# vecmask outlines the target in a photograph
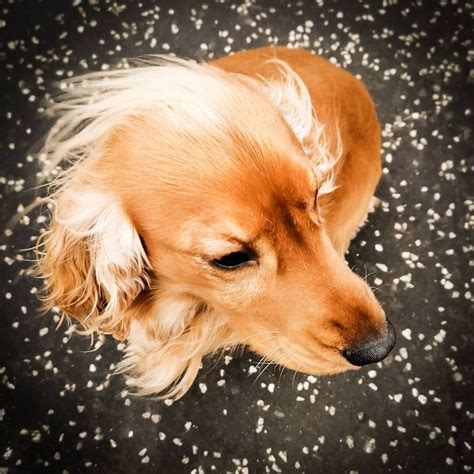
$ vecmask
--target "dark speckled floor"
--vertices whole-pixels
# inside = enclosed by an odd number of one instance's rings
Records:
[[[472,323],[472,267],[468,263],[472,218],[472,154],[471,135],[473,98],[472,3],[459,1],[335,1],[237,2],[226,1],[192,2],[72,0],[68,1],[10,1],[0,5],[1,123],[1,204],[2,230],[13,213],[33,200],[39,162],[28,153],[51,124],[41,113],[45,95],[54,91],[53,82],[86,71],[104,69],[145,53],[168,53],[201,59],[216,57],[244,48],[276,43],[310,48],[362,77],[376,101],[383,132],[384,175],[377,194],[385,201],[352,245],[349,260],[359,273],[366,273],[399,332],[398,347],[384,363],[332,378],[315,378],[270,367],[261,374],[255,370],[259,357],[248,353],[205,366],[187,397],[172,404],[128,395],[122,377],[108,375],[121,356],[113,341],[90,353],[87,340],[74,336],[68,341],[64,326],[56,332],[52,316],[40,317],[35,294],[40,283],[24,276],[31,254],[20,251],[31,244],[43,221],[34,213],[0,242],[2,286],[0,296],[0,472],[209,472],[348,472],[472,472],[473,460]]]

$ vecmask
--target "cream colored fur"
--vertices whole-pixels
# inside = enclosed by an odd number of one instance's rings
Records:
[[[134,68],[86,75],[69,81],[65,93],[52,111],[61,116],[46,140],[44,151],[48,158],[49,171],[61,163],[73,163],[72,168],[61,175],[52,198],[56,207],[51,227],[41,239],[47,249],[40,261],[41,272],[47,279],[46,307],[58,304],[66,314],[78,316],[85,334],[111,333],[120,339],[128,339],[127,356],[118,369],[130,373],[129,384],[142,393],[178,397],[184,394],[194,379],[205,355],[238,342],[226,322],[226,315],[179,288],[164,285],[150,273],[150,263],[137,231],[116,198],[103,189],[97,190],[93,188],[94,178],[88,175],[91,165],[98,162],[107,148],[107,138],[135,117],[156,112],[168,126],[184,131],[197,122],[204,128],[218,129],[226,118],[225,104],[229,99],[238,100],[239,90],[250,90],[268,97],[294,132],[312,163],[315,179],[321,184],[319,193],[329,193],[334,187],[332,171],[341,154],[340,145],[336,154],[331,154],[325,140],[324,127],[316,118],[306,86],[287,64],[280,62],[281,80],[269,82],[226,73],[214,67],[171,58],[158,58]],[[149,310],[153,318],[144,322],[140,320],[140,307],[130,307],[142,290],[155,291]]]

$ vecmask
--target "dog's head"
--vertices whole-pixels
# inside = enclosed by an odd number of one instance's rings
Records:
[[[62,105],[64,115],[46,145],[53,159],[78,158],[53,196],[55,211],[51,225],[44,236],[40,270],[47,280],[47,306],[56,306],[81,322],[86,332],[110,333],[131,343],[126,365],[136,377],[131,381],[145,393],[160,392],[172,386],[167,395],[181,395],[194,379],[202,356],[227,345],[246,344],[265,357],[296,370],[314,374],[336,373],[361,364],[382,359],[393,346],[393,332],[369,287],[349,269],[328,238],[318,200],[331,191],[331,159],[338,151],[322,141],[321,130],[313,116],[309,94],[299,79],[289,68],[280,65],[282,80],[268,83],[226,73],[211,67],[178,62],[114,72],[105,80],[99,74],[73,83],[73,90]]]

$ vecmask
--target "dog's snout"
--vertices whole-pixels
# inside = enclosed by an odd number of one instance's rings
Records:
[[[395,345],[396,340],[396,336],[394,328],[391,322],[387,318],[386,331],[382,337],[368,341],[361,345],[349,348],[343,351],[342,354],[352,365],[361,366],[377,362],[383,360],[392,350]]]

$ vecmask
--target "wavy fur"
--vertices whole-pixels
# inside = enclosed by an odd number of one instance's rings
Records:
[[[177,132],[183,141],[193,141],[194,130],[210,131],[220,137],[232,111],[222,104],[257,97],[282,117],[297,139],[312,165],[321,193],[329,193],[336,187],[333,171],[342,154],[341,141],[338,134],[336,153],[332,153],[325,137],[324,125],[317,120],[308,90],[299,76],[283,61],[274,61],[280,72],[279,80],[267,80],[225,72],[215,67],[172,58],[157,57],[130,69],[93,73],[67,81],[66,90],[52,109],[52,113],[60,116],[46,140],[43,152],[47,158],[46,174],[62,163],[72,165],[53,182],[54,211],[50,227],[40,239],[39,272],[46,280],[46,309],[57,306],[67,315],[80,320],[84,334],[112,334],[120,340],[128,339],[127,356],[119,365],[119,370],[131,374],[128,383],[142,394],[158,394],[162,397],[179,397],[185,393],[196,376],[204,355],[239,342],[223,311],[193,292],[195,287],[174,285],[155,268],[133,219],[129,215],[129,203],[122,202],[112,184],[104,185],[99,171],[104,156],[109,154],[116,135],[127,129],[133,120],[156,121]],[[180,183],[169,178],[166,185],[177,187]],[[167,167],[176,166],[170,157]],[[168,147],[172,158],[175,149]],[[215,150],[221,149],[214,143]]]

